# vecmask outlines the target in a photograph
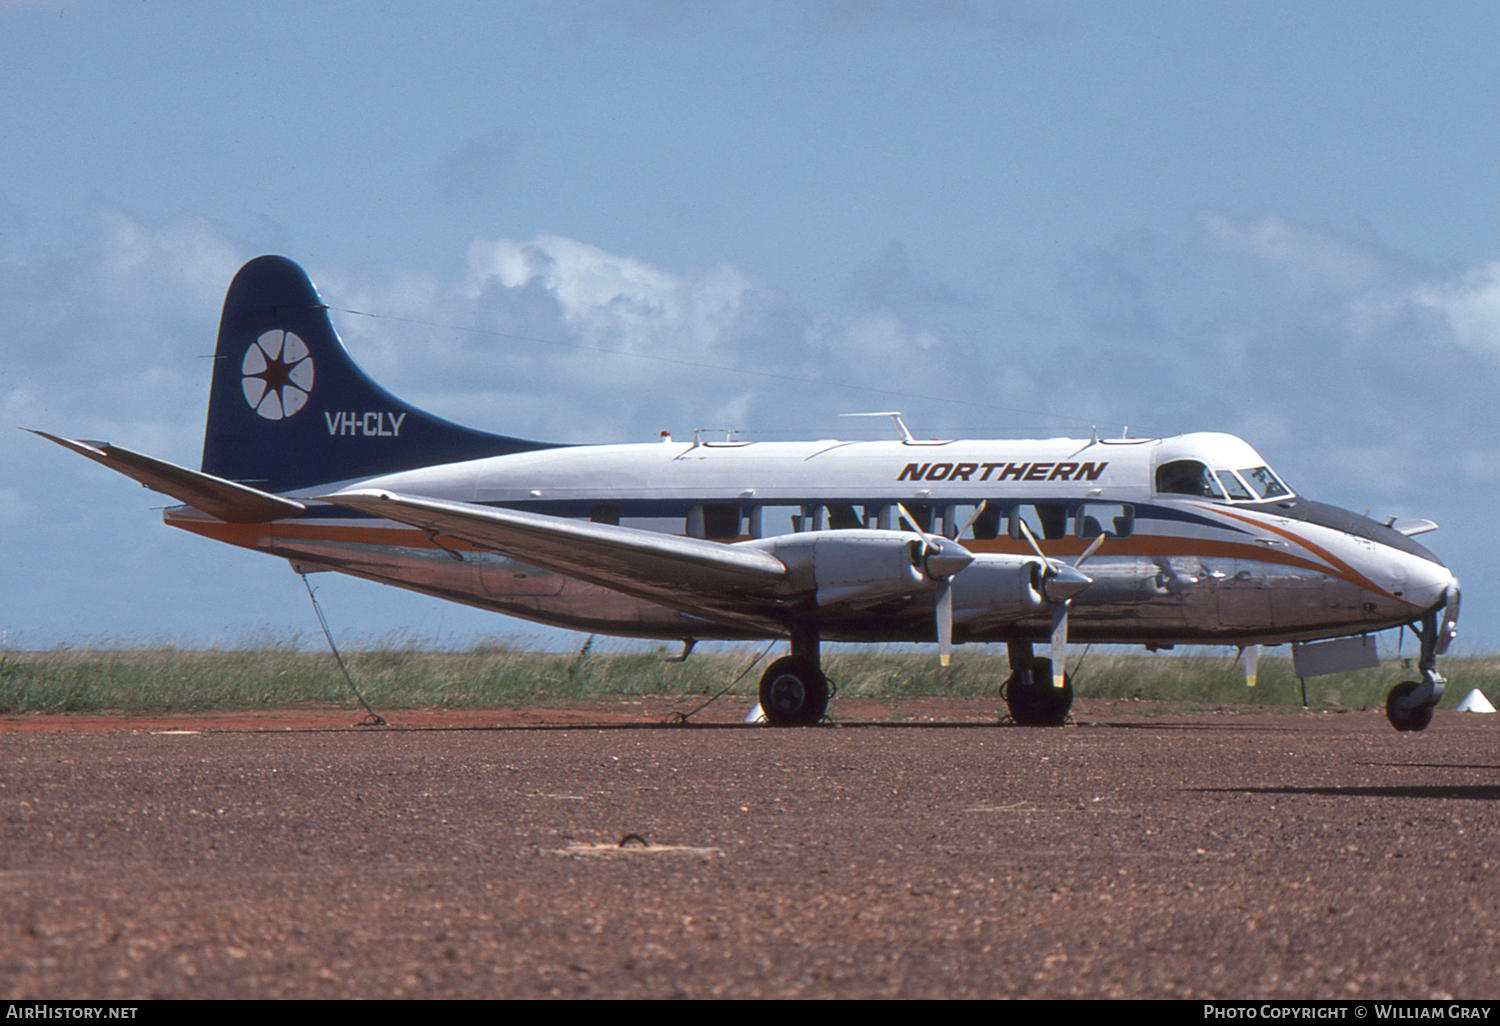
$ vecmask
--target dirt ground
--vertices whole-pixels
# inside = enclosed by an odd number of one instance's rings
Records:
[[[0,998],[1026,997],[1499,998],[1500,717],[1440,712],[1424,734],[1397,734],[1379,713],[1266,713],[1078,700],[1074,725],[1046,731],[997,724],[994,701],[838,701],[836,725],[787,731],[740,725],[744,706],[714,706],[690,725],[668,725],[681,703],[649,700],[515,710],[389,713],[390,727],[361,726],[347,709],[203,716],[0,716]]]

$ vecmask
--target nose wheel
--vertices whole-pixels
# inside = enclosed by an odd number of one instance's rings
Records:
[[[1422,731],[1428,726],[1432,718],[1435,700],[1429,703],[1423,701],[1420,692],[1424,691],[1424,684],[1416,681],[1407,681],[1397,685],[1389,692],[1386,705],[1388,720],[1397,731]]]
[[[1398,732],[1422,732],[1429,724],[1447,682],[1436,671],[1436,657],[1440,649],[1445,649],[1455,630],[1457,599],[1455,590],[1441,612],[1441,623],[1438,609],[1431,611],[1424,617],[1419,634],[1422,646],[1418,666],[1423,676],[1421,681],[1409,681],[1398,684],[1388,694],[1386,708],[1388,720]]]

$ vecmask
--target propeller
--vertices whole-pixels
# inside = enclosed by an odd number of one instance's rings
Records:
[[[1017,522],[1021,532],[1046,567],[1040,589],[1043,596],[1052,606],[1050,641],[1054,688],[1062,689],[1066,682],[1066,651],[1068,636],[1068,617],[1073,597],[1092,584],[1092,579],[1076,568],[1098,551],[1106,536],[1102,533],[1095,538],[1071,567],[1045,555],[1026,521],[1018,518]]]
[[[1256,686],[1258,673],[1258,664],[1262,649],[1262,644],[1251,644],[1240,647],[1244,662],[1244,670],[1247,686],[1252,688]]]
[[[941,666],[947,667],[951,663],[953,615],[952,578],[972,562],[974,557],[967,549],[955,541],[924,531],[902,504],[896,503],[896,509],[911,530],[923,538],[922,567],[929,579],[940,582],[936,606],[936,632]]]
[[[989,504],[989,500],[981,500],[981,502],[958,533],[960,537],[967,533],[978,521],[980,517],[984,514]]]

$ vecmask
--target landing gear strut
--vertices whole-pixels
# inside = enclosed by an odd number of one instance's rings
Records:
[[[829,685],[820,668],[818,632],[793,628],[790,654],[773,662],[762,677],[759,692],[761,711],[771,726],[803,726],[817,723],[823,718],[829,699]]]
[[[1423,675],[1421,681],[1409,681],[1398,684],[1389,692],[1386,705],[1387,717],[1397,731],[1422,731],[1430,723],[1433,711],[1441,698],[1446,681],[1436,672],[1436,655],[1446,648],[1453,635],[1457,609],[1456,595],[1450,595],[1449,602],[1443,608],[1430,611],[1423,618],[1420,632],[1421,650],[1418,666]]]
[[[1009,658],[1012,671],[1002,690],[1011,719],[1020,726],[1060,726],[1066,721],[1073,698],[1072,680],[1065,678],[1064,688],[1054,686],[1052,660],[1033,657],[1031,644],[1027,642],[1014,642],[1009,645]]]

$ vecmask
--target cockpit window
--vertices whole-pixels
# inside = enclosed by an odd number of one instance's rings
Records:
[[[1231,500],[1236,501],[1253,501],[1258,497],[1252,493],[1247,485],[1232,471],[1221,469],[1217,471],[1217,477]]]
[[[1159,465],[1156,474],[1156,490],[1161,493],[1221,499],[1226,497],[1216,478],[1205,464],[1195,460],[1177,460]]]
[[[1201,461],[1184,459],[1165,463],[1158,467],[1156,474],[1156,490],[1160,493],[1175,494],[1239,502],[1256,502],[1291,495],[1291,492],[1269,467],[1265,466],[1234,471],[1227,469],[1212,470]]]
[[[1260,499],[1270,499],[1290,495],[1290,491],[1267,465],[1252,469],[1241,470],[1239,474],[1257,494]]]

